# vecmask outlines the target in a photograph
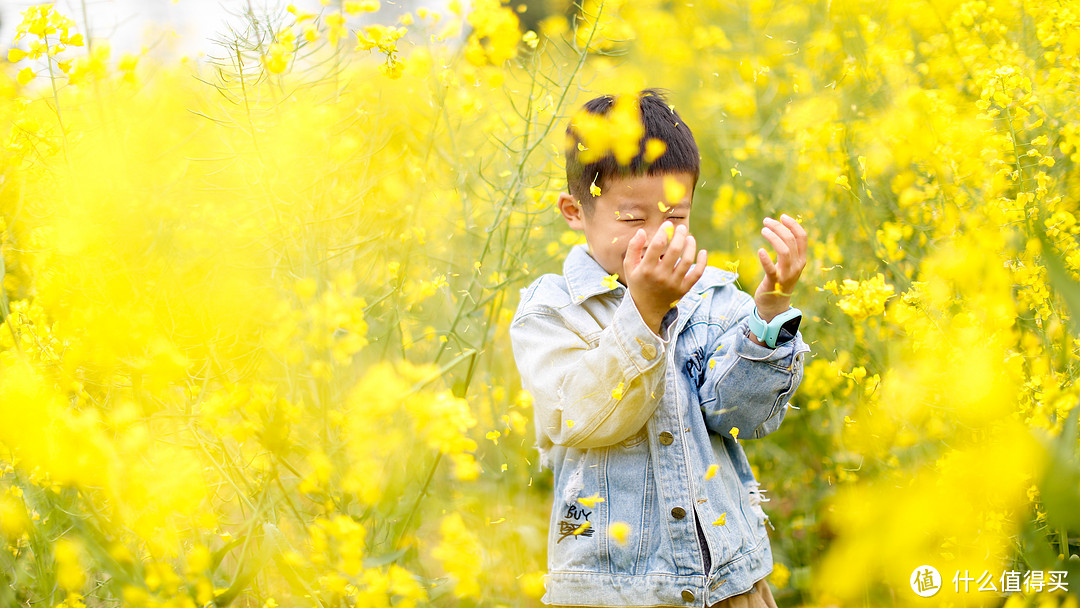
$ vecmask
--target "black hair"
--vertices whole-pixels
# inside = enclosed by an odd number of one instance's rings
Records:
[[[637,153],[627,165],[619,162],[610,149],[600,158],[584,164],[579,157],[582,137],[572,120],[567,127],[566,164],[567,186],[570,194],[581,203],[586,214],[591,214],[594,200],[590,187],[594,184],[603,189],[606,180],[611,177],[654,175],[682,172],[692,174],[695,186],[700,174],[700,157],[698,147],[691,131],[667,100],[660,89],[649,88],[639,92],[636,99],[644,132],[639,142]],[[592,99],[583,105],[583,111],[600,116],[607,116],[616,103],[616,98],[610,94]],[[658,140],[664,144],[662,153],[651,162],[647,160],[646,148],[649,140]]]

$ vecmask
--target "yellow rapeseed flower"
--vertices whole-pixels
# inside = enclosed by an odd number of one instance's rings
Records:
[[[482,571],[483,550],[476,535],[466,525],[460,513],[452,512],[442,518],[440,525],[440,541],[430,553],[441,563],[443,568],[454,580],[454,592],[459,597],[479,598],[481,592],[480,579]]]
[[[61,587],[69,592],[77,592],[82,588],[86,581],[85,571],[80,559],[82,551],[80,542],[67,537],[62,537],[57,540],[53,550],[54,558],[56,562],[56,581]]]
[[[843,312],[856,320],[861,320],[869,317],[883,314],[886,301],[893,296],[895,292],[893,286],[886,283],[882,274],[878,273],[871,279],[863,281],[855,281],[847,278],[839,286],[833,279],[819,289],[843,296],[836,304]]]

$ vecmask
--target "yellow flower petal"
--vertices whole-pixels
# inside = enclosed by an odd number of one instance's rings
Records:
[[[608,531],[610,536],[620,545],[625,545],[627,541],[630,529],[630,527],[626,522],[617,521],[610,524]]]
[[[664,154],[668,145],[663,141],[655,138],[650,138],[646,143],[644,158],[645,162],[651,163]]]
[[[734,426],[730,429],[730,433],[733,439],[737,439],[739,432],[739,431],[738,427],[734,427]]]
[[[597,504],[606,500],[600,496],[598,492],[592,496],[582,498],[578,498],[578,502],[590,508],[595,508],[596,504]]]
[[[718,519],[714,521],[712,525],[717,526],[724,526],[726,523],[726,513],[723,513]]]
[[[616,400],[621,400],[624,395],[624,389],[625,387],[624,382],[620,382],[612,391],[612,397]]]
[[[663,185],[665,199],[671,203],[676,203],[682,200],[686,193],[686,187],[675,178],[669,175],[665,175]]]
[[[33,71],[30,67],[26,67],[18,72],[17,76],[17,80],[20,85],[25,85],[31,81],[35,76]]]
[[[704,479],[707,480],[712,479],[716,474],[719,468],[717,464],[711,464],[705,474]]]

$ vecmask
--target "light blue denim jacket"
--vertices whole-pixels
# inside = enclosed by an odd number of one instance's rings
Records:
[[[660,338],[643,321],[624,286],[604,286],[605,272],[582,245],[575,245],[564,262],[563,275],[545,274],[524,290],[510,329],[515,360],[525,389],[533,395],[537,442],[542,465],[552,469],[555,493],[550,520],[545,604],[603,606],[706,606],[746,591],[772,571],[772,557],[759,488],[739,441],[761,437],[777,429],[802,378],[803,354],[810,350],[800,335],[773,350],[750,341],[746,320],[755,306],[751,296],[731,285],[738,275],[711,267],[663,319]]]

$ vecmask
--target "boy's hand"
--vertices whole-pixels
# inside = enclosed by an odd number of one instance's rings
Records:
[[[629,293],[645,323],[659,336],[663,317],[689,290],[702,275],[706,266],[707,253],[704,249],[697,251],[694,237],[689,235],[685,225],[676,226],[669,243],[667,235],[673,224],[666,220],[656,232],[646,246],[646,231],[640,228],[629,242],[623,265]]]
[[[766,322],[789,308],[792,293],[806,263],[807,233],[795,219],[783,213],[780,221],[770,218],[765,218],[762,234],[771,243],[777,254],[777,262],[773,262],[765,248],[759,248],[758,253],[765,275],[755,294],[755,301],[760,315]]]

